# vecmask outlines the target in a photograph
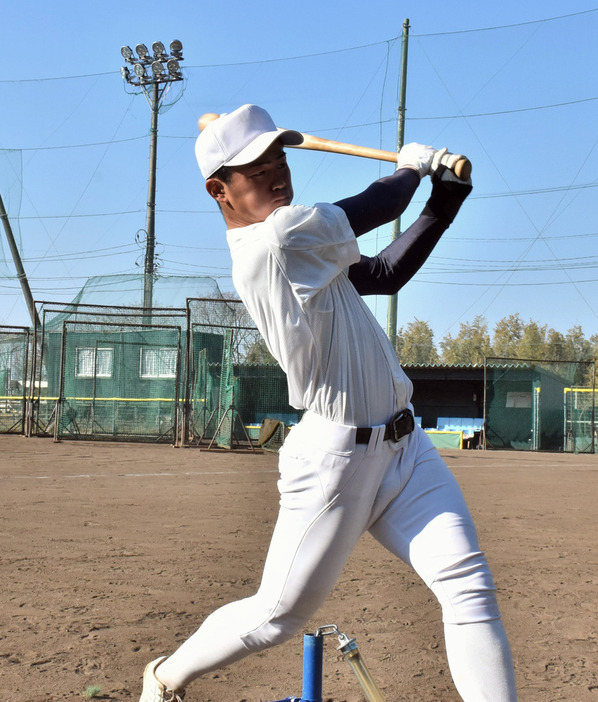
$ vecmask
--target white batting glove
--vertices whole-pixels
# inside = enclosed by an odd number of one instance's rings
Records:
[[[437,152],[433,147],[412,142],[403,146],[398,153],[397,158],[397,169],[404,168],[410,168],[417,171],[421,179],[430,173],[433,160]]]
[[[453,173],[455,165],[465,157],[463,155],[450,153],[446,147],[435,152],[429,171],[431,177],[439,168],[439,166],[444,166],[449,172]],[[441,169],[442,172],[445,169]]]
[[[430,176],[434,179],[435,177],[439,178],[441,182],[446,183],[453,182],[459,184],[472,185],[471,176],[465,180],[458,178],[453,170],[458,162],[462,160],[465,156],[449,153],[445,147],[435,153],[430,170]]]

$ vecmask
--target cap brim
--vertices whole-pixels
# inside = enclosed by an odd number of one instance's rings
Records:
[[[231,159],[227,161],[224,165],[229,166],[236,166],[247,165],[258,159],[276,140],[280,139],[284,145],[295,146],[300,145],[304,139],[302,134],[294,130],[282,129],[276,131],[266,132],[261,134],[239,153]]]

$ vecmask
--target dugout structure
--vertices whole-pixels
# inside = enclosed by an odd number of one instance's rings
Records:
[[[486,358],[484,369],[484,447],[494,449],[594,452],[596,447],[595,402],[595,361],[561,361],[502,358]]]
[[[30,329],[23,327],[0,326],[0,433],[24,433],[25,425],[26,403],[28,387],[27,375],[30,343]]]

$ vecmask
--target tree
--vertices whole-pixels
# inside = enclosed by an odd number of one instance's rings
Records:
[[[577,325],[567,331],[565,338],[566,347],[568,360],[587,360],[593,357],[593,351],[591,342],[586,339],[581,326]]]
[[[567,359],[574,361],[586,361],[594,358],[594,349],[591,341],[586,339],[581,326],[576,325],[567,331],[565,339]],[[590,387],[593,381],[593,367],[588,364],[581,364],[576,367],[572,385]]]
[[[483,316],[476,316],[471,324],[460,324],[460,331],[454,339],[449,333],[440,343],[443,362],[449,364],[483,364],[486,357],[493,355],[486,320]]]
[[[546,357],[552,360],[556,360],[560,361],[567,360],[566,340],[563,334],[551,328],[547,331],[546,340],[546,344],[547,348]]]
[[[401,337],[401,354],[399,357],[402,364],[433,364],[439,362],[439,356],[434,343],[434,335],[429,323],[415,318],[414,321],[408,324],[405,333],[401,327],[400,333]]]
[[[395,344],[395,352],[399,360],[403,359],[404,341],[404,334],[403,327],[400,327],[397,331],[396,335]]]
[[[497,357],[506,358],[517,358],[519,351],[519,345],[524,333],[524,325],[518,313],[501,319],[495,326],[492,344],[493,352]]]
[[[271,355],[263,338],[260,337],[255,339],[248,348],[244,362],[250,364],[266,364],[271,365],[277,363],[273,356]]]
[[[546,325],[540,326],[537,322],[531,320],[524,326],[523,333],[518,345],[518,357],[524,359],[542,359],[547,358]]]

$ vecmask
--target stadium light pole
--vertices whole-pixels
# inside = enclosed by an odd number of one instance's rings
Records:
[[[144,290],[143,303],[144,313],[150,321],[153,307],[153,288],[156,269],[155,262],[155,215],[158,115],[163,98],[173,82],[182,81],[183,78],[179,62],[183,60],[182,43],[177,40],[172,40],[168,54],[162,42],[153,42],[151,53],[145,44],[138,44],[135,48],[137,56],[129,46],[122,46],[121,55],[131,67],[121,66],[121,75],[128,84],[142,89],[151,110],[150,148],[148,193],[146,226],[146,248],[144,266]]]

